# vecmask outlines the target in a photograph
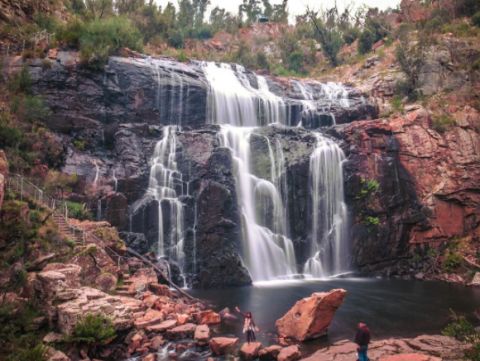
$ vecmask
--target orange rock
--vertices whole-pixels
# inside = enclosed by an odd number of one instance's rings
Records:
[[[328,292],[314,293],[309,297],[303,299],[297,302],[281,319],[277,320],[276,325],[280,337],[284,337],[294,339],[300,341],[317,338],[326,334],[328,328],[334,316],[335,312],[341,305],[347,292],[342,289],[335,289]]]
[[[221,318],[220,314],[210,310],[206,310],[208,311],[204,311],[194,314],[194,317],[197,323],[210,325],[217,324],[221,322]]]
[[[297,345],[293,345],[280,350],[280,351],[277,358],[278,361],[295,361],[300,359],[301,355],[299,348]]]
[[[262,344],[259,342],[252,342],[250,343],[244,343],[241,348],[240,351],[240,356],[242,360],[248,361],[253,360],[257,358],[260,350],[262,348]]]
[[[183,325],[175,327],[171,329],[167,330],[166,336],[170,339],[174,340],[176,339],[189,338],[193,338],[195,330],[197,326],[196,325],[191,323],[188,323]]]
[[[135,320],[134,324],[135,324],[136,328],[141,329],[158,323],[164,320],[165,316],[163,312],[151,309],[148,309],[144,316]]]
[[[196,327],[194,335],[194,338],[197,343],[201,345],[205,345],[207,344],[210,337],[210,328],[206,325],[200,325]]]
[[[177,314],[176,316],[177,320],[177,324],[179,325],[183,325],[187,323],[189,321],[190,317],[188,314]]]
[[[158,283],[158,279],[155,271],[151,268],[143,268],[136,271],[134,275],[132,275],[129,279],[131,283],[128,290],[129,292],[134,293],[147,290],[151,284]]]
[[[149,326],[145,329],[149,332],[164,332],[176,326],[177,325],[177,321],[175,320],[166,320],[158,324]]]
[[[152,338],[150,342],[150,350],[154,351],[158,351],[160,347],[164,345],[165,343],[165,341],[162,336],[158,335]]]
[[[171,297],[172,295],[170,290],[168,286],[166,285],[156,283],[152,283],[149,287],[152,291],[154,293],[159,296],[164,296]]]
[[[282,349],[282,346],[278,345],[272,345],[267,347],[260,350],[258,355],[260,360],[262,361],[266,361],[277,360],[278,355]]]
[[[215,337],[210,340],[209,345],[211,350],[214,355],[218,355],[219,356],[233,353],[238,345],[240,339],[236,338],[220,337]]]

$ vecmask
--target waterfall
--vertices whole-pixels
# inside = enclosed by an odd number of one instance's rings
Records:
[[[310,184],[312,211],[311,240],[310,256],[304,267],[304,273],[317,277],[322,277],[339,273],[346,270],[348,266],[347,262],[348,248],[346,241],[347,211],[344,199],[342,164],[345,158],[343,151],[336,143],[316,132],[317,143],[316,147],[310,158]]]
[[[332,82],[324,83],[313,82],[305,83],[295,80],[294,79],[293,83],[300,93],[302,97],[300,100],[302,107],[303,118],[309,119],[310,121],[315,118],[315,117],[320,109],[321,113],[329,115],[332,120],[332,125],[336,124],[335,114],[331,110],[332,106],[338,105],[344,108],[350,107],[350,105],[348,89],[341,84]],[[318,109],[319,104],[321,104],[321,108]]]
[[[266,125],[274,123],[288,125],[287,111],[287,107],[283,99],[270,91],[267,81],[264,77],[256,75],[252,73],[247,74],[245,68],[239,65],[234,65],[222,63],[203,62],[202,67],[207,80],[209,84],[209,118],[212,123],[217,124],[228,124],[238,126],[253,126]],[[249,76],[253,78],[258,87],[252,87]]]
[[[286,221],[281,197],[275,185],[268,180],[259,178],[252,174],[250,168],[251,159],[250,138],[255,128],[249,127],[239,127],[224,125],[220,131],[220,143],[231,150],[234,166],[234,173],[239,207],[242,220],[242,237],[244,260],[253,280],[258,281],[269,280],[294,274],[296,270],[293,243],[284,233]],[[269,218],[265,214],[270,214]],[[276,167],[272,164],[272,168]]]
[[[147,194],[151,195],[158,203],[158,234],[157,257],[166,256],[177,261],[182,264],[184,257],[183,247],[184,235],[184,212],[183,205],[179,198],[182,194],[182,175],[178,170],[176,160],[177,137],[176,133],[180,129],[176,126],[164,126],[162,139],[157,142],[152,159]]]

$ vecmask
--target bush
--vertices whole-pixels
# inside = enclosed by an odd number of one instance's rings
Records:
[[[361,34],[359,29],[355,27],[352,27],[348,29],[343,33],[343,39],[345,43],[349,45],[353,43],[355,40],[359,38],[360,34]]]
[[[23,98],[23,109],[22,111],[23,119],[29,122],[41,121],[45,121],[50,114],[50,110],[45,104],[42,98],[38,96],[27,96]]]
[[[395,112],[397,112],[402,113],[404,109],[402,100],[401,96],[397,95],[395,96],[394,96],[391,102],[392,107]]]
[[[23,133],[18,129],[10,126],[4,122],[0,121],[0,148],[13,147],[18,147],[23,141]]]
[[[477,12],[473,15],[471,19],[472,25],[479,27],[480,27],[480,11]]]
[[[373,179],[364,179],[362,178],[360,182],[361,184],[361,188],[356,197],[356,199],[365,199],[369,197],[373,194],[377,192],[380,186],[379,182],[377,180]]]
[[[365,54],[371,51],[375,40],[374,35],[369,29],[365,29],[360,35],[359,37],[358,48],[358,52],[361,54]]]
[[[456,124],[455,120],[449,116],[444,114],[443,115],[437,116],[432,117],[432,128],[437,131],[437,132],[442,133],[446,131],[452,126]]]
[[[260,69],[270,70],[270,64],[267,57],[265,53],[261,51],[258,51],[256,55],[256,59],[257,67]]]
[[[305,72],[304,65],[304,56],[303,52],[299,51],[295,51],[288,56],[288,69],[293,71],[297,73],[303,73]]]
[[[81,57],[84,62],[94,68],[100,68],[108,61],[108,57],[114,54],[120,49],[124,47],[137,51],[141,51],[143,47],[142,36],[136,27],[127,18],[121,17],[109,17],[111,18],[94,20],[85,25],[80,36],[80,47]]]
[[[9,361],[47,361],[47,348],[42,344],[38,344],[31,348],[21,349],[17,350],[17,355],[12,355]]]
[[[68,212],[69,217],[81,220],[88,220],[93,219],[91,212],[87,209],[85,204],[79,203],[78,202],[66,201]]]
[[[91,346],[105,344],[112,339],[116,337],[116,332],[110,319],[103,315],[99,315],[88,314],[85,317],[78,321],[69,340],[70,342],[82,344],[93,345]]]
[[[184,45],[185,40],[184,36],[182,32],[177,30],[174,30],[169,32],[167,40],[168,44],[173,47],[178,49],[180,48],[184,48],[185,43]]]
[[[27,66],[23,66],[21,71],[14,75],[11,79],[8,85],[9,90],[15,93],[25,93],[29,94],[31,91],[31,86],[32,82],[28,67]]]
[[[65,26],[58,28],[56,35],[56,39],[65,45],[70,47],[80,49],[80,39],[84,31],[85,25],[82,21],[78,19],[73,19],[75,20],[68,22]]]
[[[461,341],[469,341],[476,333],[474,326],[463,316],[458,316],[455,312],[451,311],[451,316],[452,322],[447,325],[442,332],[443,335],[453,337]]]
[[[459,268],[462,263],[463,259],[461,255],[459,253],[452,251],[448,251],[448,252],[445,257],[442,264],[445,271],[448,272],[452,272]]]

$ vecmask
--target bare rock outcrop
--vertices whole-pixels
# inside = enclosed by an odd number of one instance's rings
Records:
[[[314,293],[309,297],[304,298],[296,303],[281,319],[277,320],[276,325],[280,337],[303,341],[316,338],[325,335],[336,311],[342,303],[347,292],[342,289],[335,289],[328,292],[324,292]]]

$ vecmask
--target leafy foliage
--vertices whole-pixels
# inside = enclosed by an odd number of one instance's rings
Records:
[[[75,343],[93,345],[101,345],[116,337],[116,332],[110,319],[103,315],[98,315],[88,314],[77,322],[71,336],[68,341]]]
[[[441,133],[445,132],[449,128],[454,125],[456,124],[455,120],[448,115],[447,114],[443,114],[439,116],[433,116],[432,119],[432,128],[438,132]]]
[[[93,219],[91,212],[87,209],[85,204],[71,201],[67,201],[67,206],[69,217],[75,218],[81,220],[86,220]]]

